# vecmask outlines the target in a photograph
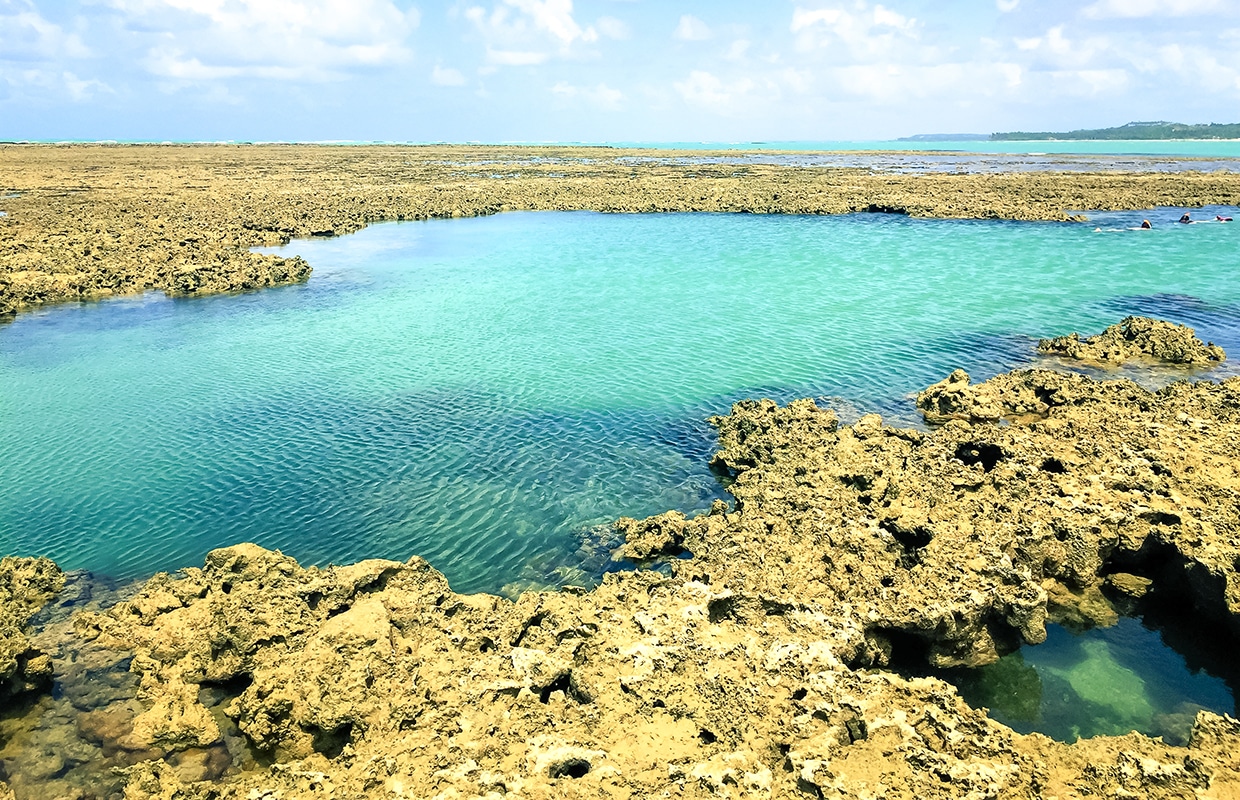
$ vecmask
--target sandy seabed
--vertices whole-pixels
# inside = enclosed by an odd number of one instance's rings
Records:
[[[517,599],[455,594],[430,563],[374,561],[319,569],[245,543],[211,553],[204,566],[117,590],[35,558],[0,561],[0,701],[13,712],[0,721],[0,798],[663,797],[955,798],[1240,798],[1240,722],[1207,712],[1186,711],[1180,746],[1134,734],[1064,743],[1015,733],[964,703],[948,683],[889,672],[893,659],[941,666],[985,664],[1025,642],[1041,642],[1048,621],[1104,625],[1139,596],[1212,622],[1222,638],[1240,635],[1240,381],[1176,383],[1160,391],[1048,370],[1020,370],[976,385],[958,371],[917,398],[931,431],[892,428],[872,414],[849,426],[809,401],[739,403],[721,419],[716,469],[731,474],[733,501],[691,520],[674,513],[616,524],[626,543],[617,555],[665,569],[611,574],[596,589],[525,593]],[[0,208],[0,311],[154,289],[179,294],[237,291],[307,279],[306,262],[248,253],[299,236],[344,234],[381,220],[478,215],[508,210],[840,212],[892,210],[921,216],[1067,219],[1067,210],[1237,203],[1240,177],[1229,173],[889,175],[860,170],[617,162],[625,151],[545,148],[230,146],[9,146],[0,147]],[[1141,357],[1176,363],[1186,377],[1223,357],[1182,330],[1129,319],[1098,341],[1046,343],[1054,353],[1106,363]]]

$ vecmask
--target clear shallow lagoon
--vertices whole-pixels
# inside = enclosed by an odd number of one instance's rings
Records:
[[[1087,225],[919,220],[883,215],[845,216],[507,214],[489,218],[378,225],[346,238],[295,242],[280,251],[306,256],[316,269],[308,284],[240,296],[177,300],[152,295],[24,313],[0,332],[0,553],[50,556],[63,565],[129,578],[200,563],[208,549],[247,540],[278,548],[310,564],[424,555],[461,591],[496,590],[512,582],[582,582],[604,566],[606,553],[591,530],[619,516],[704,508],[722,492],[706,466],[714,436],[704,420],[742,397],[824,396],[848,418],[873,409],[914,423],[908,394],[962,366],[979,377],[1030,362],[1034,336],[1097,330],[1132,312],[1187,322],[1234,353],[1240,353],[1240,225],[1173,225],[1180,209],[1101,215]],[[1122,231],[1144,216],[1156,222],[1153,232]]]

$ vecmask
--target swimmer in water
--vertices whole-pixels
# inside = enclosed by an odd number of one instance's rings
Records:
[[[1140,226],[1141,229],[1147,229],[1147,230],[1152,228],[1152,226],[1148,219],[1145,219]]]
[[[1190,214],[1186,212],[1182,216],[1179,220],[1179,223],[1184,224],[1191,224],[1192,222]]]
[[[1215,222],[1231,222],[1233,221],[1232,217],[1225,217],[1221,215],[1216,215]]]

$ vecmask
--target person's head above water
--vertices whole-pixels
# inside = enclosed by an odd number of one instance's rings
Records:
[[[1140,228],[1145,229],[1150,229],[1152,226],[1148,219],[1145,219],[1140,226]]]
[[[1182,216],[1179,220],[1180,223],[1190,223],[1191,221],[1190,214],[1186,212]]]

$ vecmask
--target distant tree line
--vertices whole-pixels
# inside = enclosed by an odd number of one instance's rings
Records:
[[[992,133],[988,139],[994,141],[1063,140],[1140,140],[1195,139],[1240,139],[1240,123],[1222,124],[1218,123],[1200,124],[1188,124],[1160,121],[1148,122],[1132,122],[1122,126],[1109,128],[1076,130],[1068,132],[1020,132]]]

